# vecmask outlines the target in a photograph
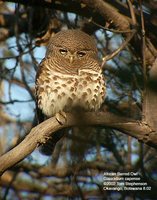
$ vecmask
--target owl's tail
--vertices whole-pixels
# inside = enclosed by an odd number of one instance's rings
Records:
[[[55,132],[51,138],[44,144],[40,147],[40,152],[45,155],[49,156],[52,155],[52,154],[57,143],[60,139],[64,136],[65,132],[64,130],[60,130],[60,131]]]

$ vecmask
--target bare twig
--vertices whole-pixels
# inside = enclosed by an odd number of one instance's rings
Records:
[[[144,116],[142,116],[145,121],[146,117],[146,107],[147,101],[148,99],[146,98],[147,88],[146,86],[147,82],[147,77],[146,62],[146,43],[145,32],[144,17],[142,9],[142,4],[141,0],[139,0],[140,10],[141,21],[141,25],[142,31],[141,29],[142,35],[142,58],[143,70],[144,84],[143,99],[144,99],[143,102],[144,102],[143,107],[143,112],[142,110],[143,115]]]
[[[135,12],[131,1],[129,0],[127,0],[130,11],[131,16],[133,24],[134,25],[138,24],[137,23]]]
[[[27,99],[29,100],[16,100],[4,101],[0,101],[0,104],[7,105],[8,104],[21,103],[26,103],[34,101],[31,99]]]
[[[125,30],[120,30],[112,29],[105,27],[100,24],[96,23],[98,22],[93,21],[93,19],[91,18],[87,21],[90,22],[91,22],[95,25],[103,29],[104,30],[109,31],[115,33],[122,33],[120,34],[129,33],[133,31],[131,29]]]
[[[132,165],[131,160],[132,150],[132,146],[131,141],[132,143],[132,137],[130,136],[128,136],[128,150],[127,155],[128,155],[127,159],[128,157],[127,162],[128,169],[131,169]],[[137,22],[135,12],[131,1],[129,0],[127,0],[128,5],[129,7],[132,20],[132,22],[134,26],[134,28],[137,24]]]
[[[132,30],[132,34],[131,32],[129,35],[119,48],[112,53],[108,55],[103,58],[103,63],[102,61],[101,67],[103,68],[106,62],[107,61],[113,58],[114,57],[127,46],[129,42],[133,37],[136,32],[136,30]]]

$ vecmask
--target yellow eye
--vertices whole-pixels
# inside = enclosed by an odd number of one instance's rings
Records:
[[[68,51],[65,49],[60,49],[59,51],[62,55],[66,55]]]
[[[81,51],[80,51],[78,52],[77,53],[78,57],[82,57],[86,55],[86,53]]]

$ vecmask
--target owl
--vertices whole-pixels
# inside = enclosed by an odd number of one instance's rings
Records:
[[[96,44],[93,38],[87,34],[79,30],[65,30],[57,33],[50,39],[48,44],[45,58],[40,63],[36,78],[36,99],[38,114],[40,116],[41,121],[44,120],[44,115],[47,118],[54,116],[56,113],[64,111],[65,112],[72,112],[76,108],[80,108],[84,111],[97,111],[101,106],[104,100],[105,92],[105,86],[104,79],[100,65],[98,57]],[[47,143],[42,146],[42,152],[47,155],[51,154],[55,144],[63,135],[60,133],[56,133]]]

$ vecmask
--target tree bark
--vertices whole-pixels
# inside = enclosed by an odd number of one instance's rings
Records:
[[[53,117],[34,127],[21,143],[5,154],[0,157],[0,174],[4,174],[4,171],[18,163],[18,162],[22,160],[32,152],[40,145],[46,142],[52,134],[52,138],[54,132],[63,128],[68,127],[76,126],[77,122],[75,118],[72,114],[68,113],[66,115],[66,121],[62,120],[59,123],[57,118]],[[133,137],[138,139],[138,140],[147,144],[151,146],[152,147],[157,148],[157,132],[156,132],[150,128],[147,123],[133,120],[118,116],[113,114],[109,112],[100,112],[96,113],[84,113],[83,121],[85,122],[85,125],[94,125],[105,126],[113,128],[121,131]]]

